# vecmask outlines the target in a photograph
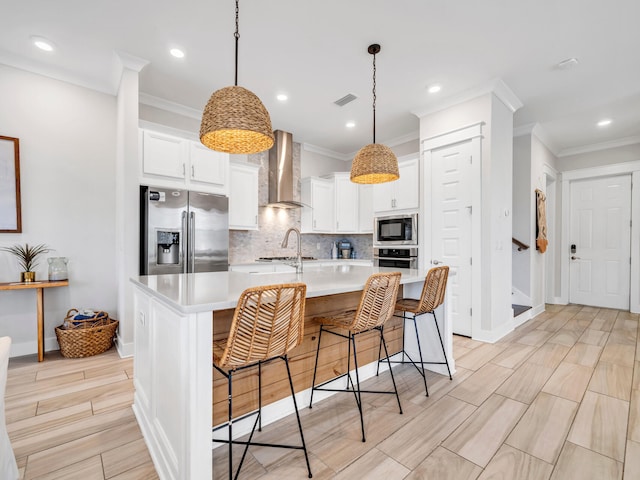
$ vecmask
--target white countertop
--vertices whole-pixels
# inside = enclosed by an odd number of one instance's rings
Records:
[[[154,275],[134,277],[130,280],[151,296],[155,297],[173,309],[185,314],[234,308],[241,293],[247,288],[255,286],[272,284],[302,282],[307,285],[307,298],[357,291],[362,290],[368,277],[373,273],[398,271],[402,273],[401,284],[415,283],[424,281],[427,271],[417,270],[350,265],[312,266],[305,263],[303,273],[288,272],[250,273],[233,271],[187,274]]]

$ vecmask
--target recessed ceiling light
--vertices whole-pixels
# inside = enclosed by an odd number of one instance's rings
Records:
[[[177,48],[174,48],[170,49],[170,54],[176,58],[183,58],[185,55],[183,51]]]
[[[54,50],[54,43],[45,38],[40,36],[31,36],[31,41],[33,42],[35,46],[44,51],[50,52]]]
[[[355,123],[353,122],[347,122],[346,125],[347,128],[353,128],[355,127]]]
[[[288,98],[289,97],[285,94],[278,94],[276,98],[280,101],[286,101]]]
[[[602,127],[610,125],[612,122],[612,120],[610,119],[603,119],[597,123],[597,126]]]
[[[436,84],[429,87],[428,88],[428,92],[434,94],[432,93],[436,93],[440,91],[442,87],[439,85]]]

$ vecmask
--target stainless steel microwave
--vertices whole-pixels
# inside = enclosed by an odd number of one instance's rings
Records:
[[[374,221],[374,246],[400,245],[418,245],[418,213],[412,214],[376,217]]]

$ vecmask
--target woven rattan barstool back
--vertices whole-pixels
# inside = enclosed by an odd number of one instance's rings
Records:
[[[300,449],[304,451],[309,477],[312,476],[290,372],[287,353],[301,343],[304,332],[304,322],[306,285],[302,283],[292,283],[254,287],[245,290],[240,296],[234,313],[228,339],[213,343],[213,367],[228,379],[228,423],[216,427],[214,431],[224,427],[228,427],[228,439],[214,439],[214,442],[229,443],[229,478],[238,478],[241,468],[250,445],[256,444],[281,448]],[[251,442],[257,426],[261,431],[261,409],[262,403],[261,382],[262,364],[279,358],[285,363],[301,439],[301,445],[286,445]],[[254,366],[258,366],[258,409],[254,412],[256,419],[248,441],[233,440],[232,395],[232,377],[235,372]],[[232,444],[245,444],[244,453],[233,477]]]
[[[450,380],[452,379],[451,373],[435,311],[444,301],[446,288],[449,272],[449,266],[441,266],[430,269],[426,276],[421,295],[419,299],[405,298],[398,300],[395,306],[396,310],[402,311],[403,325],[403,338],[402,361],[391,361],[391,363],[410,363],[414,365],[423,378],[426,395],[428,396],[428,390],[424,368],[424,364],[429,364],[446,365]],[[444,361],[423,361],[422,351],[420,343],[420,337],[418,333],[417,319],[424,314],[432,314],[444,358]],[[404,345],[404,325],[407,320],[413,320],[419,355],[419,361],[414,361],[405,350]],[[404,360],[405,354],[409,360],[408,362]],[[411,314],[409,317],[407,313]]]
[[[311,409],[313,400],[313,392],[317,390],[321,391],[342,392],[348,391],[354,394],[360,415],[363,443],[365,439],[365,434],[363,416],[363,406],[361,398],[361,393],[374,393],[395,394],[397,399],[399,408],[402,414],[402,409],[391,367],[389,368],[393,385],[393,391],[378,391],[362,390],[360,387],[355,336],[373,330],[378,330],[380,334],[380,348],[384,347],[385,353],[388,357],[387,348],[383,333],[384,324],[393,316],[401,275],[398,271],[390,273],[377,273],[370,276],[366,283],[357,309],[328,317],[315,317],[313,320],[321,324],[318,340],[310,403]],[[347,371],[336,378],[347,376],[346,389],[338,389],[323,387],[328,383],[337,379],[335,378],[317,385],[315,384],[321,340],[323,332],[329,333],[346,339],[349,343],[347,366]],[[353,354],[356,382],[352,380],[350,372],[351,350],[353,348]],[[348,330],[346,335],[340,331]]]

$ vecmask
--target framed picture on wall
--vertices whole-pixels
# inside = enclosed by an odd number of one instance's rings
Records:
[[[21,207],[20,184],[19,147],[19,138],[0,136],[0,233],[21,233]]]

